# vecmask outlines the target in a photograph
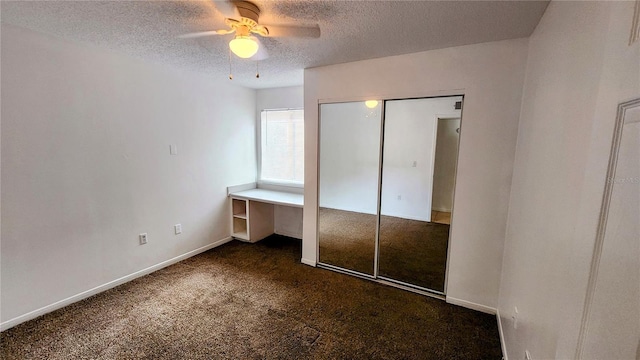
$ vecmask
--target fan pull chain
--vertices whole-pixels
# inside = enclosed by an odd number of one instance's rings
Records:
[[[229,80],[233,80],[232,70],[231,61],[231,50],[229,50]]]
[[[259,78],[260,77],[258,63],[259,65],[259,61],[256,61],[256,78]]]

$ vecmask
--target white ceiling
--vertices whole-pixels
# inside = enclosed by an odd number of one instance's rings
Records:
[[[233,83],[252,88],[262,88],[301,85],[305,68],[477,43],[529,36],[537,25],[549,1],[330,1],[292,0],[272,1],[258,0],[253,2],[263,10],[259,21],[264,24],[320,25],[321,37],[317,39],[267,38],[262,40],[271,57],[260,62],[260,79],[255,78],[256,65],[254,61],[232,58]],[[223,21],[224,17],[213,1],[1,1],[1,21],[75,41],[87,42],[157,62],[185,68],[206,74],[213,79],[228,81],[229,67],[228,42],[233,35],[215,36],[197,39],[180,39],[176,37],[185,33],[226,28]]]

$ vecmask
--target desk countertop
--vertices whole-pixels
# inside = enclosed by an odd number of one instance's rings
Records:
[[[235,198],[269,203],[277,205],[282,205],[303,208],[304,197],[302,194],[262,189],[251,189],[228,194],[230,197]]]

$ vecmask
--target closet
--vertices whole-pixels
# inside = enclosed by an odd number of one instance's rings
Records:
[[[447,252],[453,209],[453,198],[463,96],[449,96],[432,98],[377,100],[321,104],[319,122],[318,265],[322,267],[389,283],[418,291],[445,294]]]

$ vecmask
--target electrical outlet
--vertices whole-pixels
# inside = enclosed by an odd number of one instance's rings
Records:
[[[527,360],[532,360],[532,358],[530,352],[527,350],[525,350],[525,354],[524,359]]]
[[[402,195],[398,195],[397,198],[397,200],[401,200],[402,197],[400,196]]]
[[[181,234],[182,232],[181,224],[177,224],[175,225],[174,226],[174,230],[176,235]]]
[[[514,311],[512,316],[513,328],[516,329],[517,329],[518,325],[518,313],[519,315],[518,308],[516,307],[514,307]]]
[[[147,233],[142,233],[140,234],[139,235],[139,239],[140,245],[148,244],[147,243]]]

